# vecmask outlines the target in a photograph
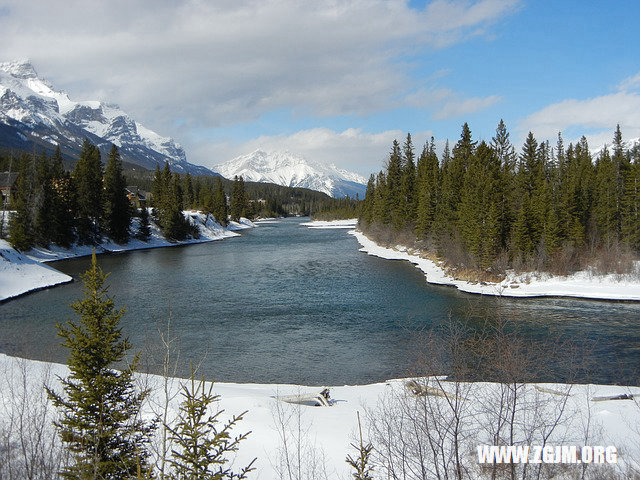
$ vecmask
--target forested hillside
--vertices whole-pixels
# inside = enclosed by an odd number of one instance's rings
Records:
[[[0,237],[8,237],[13,246],[21,250],[27,250],[37,245],[46,247],[52,244],[68,247],[73,244],[98,245],[105,236],[120,244],[126,244],[132,236],[146,241],[149,237],[151,221],[155,222],[168,240],[182,240],[199,235],[181,212],[192,209],[212,214],[223,227],[231,220],[238,221],[241,217],[276,216],[295,214],[306,215],[337,202],[326,194],[305,189],[258,183],[246,184],[241,177],[229,180],[219,177],[182,175],[171,171],[169,164],[153,172],[137,168],[126,168],[115,145],[104,163],[96,146],[85,140],[82,151],[77,159],[64,158],[59,147],[49,157],[46,151],[29,153],[11,152],[0,158],[0,172],[6,172],[1,179],[13,182],[17,175],[9,202],[0,206],[9,222],[0,226]],[[134,230],[132,219],[136,216],[140,217]],[[140,191],[142,202],[133,199]],[[153,207],[151,219],[147,207]]]
[[[447,141],[442,155],[438,156],[433,137],[416,156],[410,133],[402,146],[394,140],[386,168],[370,178],[360,217],[361,229],[378,241],[409,243],[441,258],[453,269],[473,269],[488,273],[501,273],[510,268],[565,273],[592,266],[603,272],[625,272],[631,270],[640,249],[640,145],[625,146],[619,126],[615,131],[611,146],[603,148],[594,158],[584,136],[575,144],[565,145],[560,133],[555,146],[537,141],[531,132],[518,154],[511,143],[505,123],[501,121],[490,143],[474,141],[469,126],[465,123],[458,141],[451,149]]]

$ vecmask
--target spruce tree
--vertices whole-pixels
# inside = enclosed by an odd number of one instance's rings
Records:
[[[132,207],[127,195],[126,186],[126,181],[123,173],[122,162],[117,148],[114,144],[110,151],[104,177],[103,204],[103,222],[105,231],[112,240],[120,244],[124,244],[128,242],[130,237],[130,228],[133,211]]]
[[[79,321],[69,321],[64,325],[58,324],[58,333],[63,339],[63,346],[69,349],[68,365],[70,372],[69,376],[61,379],[63,392],[57,392],[47,386],[47,393],[60,414],[55,422],[58,432],[70,455],[71,464],[61,472],[63,478],[77,480],[97,479],[101,480],[136,479],[140,469],[144,475],[149,471],[147,447],[155,424],[141,419],[140,412],[141,406],[150,391],[137,391],[132,377],[138,361],[137,355],[129,365],[122,365],[131,346],[127,338],[123,338],[119,323],[125,309],[117,310],[105,284],[106,276],[98,266],[94,252],[90,269],[82,276],[84,284],[84,298],[71,305],[79,317]]]
[[[171,440],[176,447],[172,451],[170,462],[173,468],[172,480],[244,480],[252,470],[254,461],[236,473],[229,464],[229,454],[237,452],[240,442],[246,439],[250,432],[232,437],[232,431],[243,418],[247,412],[242,413],[221,424],[220,417],[222,410],[210,413],[220,396],[213,394],[213,382],[207,387],[204,379],[196,383],[193,371],[188,385],[182,385],[182,394],[183,400],[180,406],[176,426],[167,425]]]
[[[34,158],[24,154],[19,160],[18,175],[16,182],[16,193],[13,198],[11,205],[14,212],[9,218],[9,240],[13,247],[19,250],[25,251],[31,249],[35,244],[36,240],[34,224],[33,200],[34,186]]]
[[[85,138],[82,151],[73,171],[73,178],[76,194],[77,219],[76,220],[78,240],[80,244],[99,244],[101,236],[100,220],[102,216],[102,205],[103,175],[99,149]]]
[[[53,227],[54,227],[52,215],[54,198],[51,165],[45,151],[43,151],[36,160],[36,175],[33,207],[35,214],[34,224],[36,241],[40,246],[48,247],[53,240]]]
[[[145,242],[149,240],[151,236],[151,231],[149,215],[146,205],[143,205],[140,209],[139,221],[139,225],[136,234],[136,238]]]
[[[404,207],[402,214],[403,220],[405,225],[415,223],[417,203],[415,188],[416,176],[416,170],[414,149],[410,133],[408,133],[403,147],[402,168],[402,203]]]
[[[406,199],[403,194],[402,175],[402,156],[400,146],[398,142],[394,140],[387,167],[386,178],[386,208],[392,224],[395,229],[399,229],[405,224]]]
[[[61,151],[58,145],[54,152],[51,163],[51,177],[53,196],[50,214],[52,231],[51,236],[51,240],[56,244],[68,249],[75,240],[74,223],[74,214],[76,210],[75,201],[75,191],[70,174],[65,170]]]
[[[228,206],[227,199],[223,184],[220,178],[218,176],[215,181],[215,189],[213,195],[211,196],[212,202],[211,212],[218,223],[223,226],[228,226]]]
[[[233,181],[231,195],[231,204],[229,209],[231,220],[238,222],[241,217],[245,216],[247,211],[248,203],[244,185],[244,181],[242,177],[235,176]]]
[[[182,189],[183,191],[183,207],[186,209],[190,209],[194,208],[194,192],[193,183],[191,175],[188,172],[183,178],[183,182],[184,184]]]

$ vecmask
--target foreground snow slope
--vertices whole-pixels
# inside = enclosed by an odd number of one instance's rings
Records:
[[[243,218],[238,222],[231,222],[226,228],[217,223],[214,218],[197,211],[185,211],[184,215],[194,225],[198,227],[200,234],[199,238],[186,240],[178,242],[172,242],[164,238],[159,228],[151,222],[151,238],[147,242],[133,238],[126,244],[122,245],[106,239],[97,247],[90,246],[76,245],[68,249],[53,245],[49,248],[36,247],[25,254],[20,254],[5,241],[0,241],[0,301],[32,291],[72,281],[71,277],[43,264],[45,262],[90,255],[94,248],[97,254],[107,252],[116,252],[208,242],[238,236],[237,230],[251,228],[255,226],[250,220]],[[138,219],[133,220],[132,231],[136,232]]]
[[[367,385],[330,387],[331,395],[335,401],[331,407],[299,407],[279,401],[273,397],[319,392],[321,387],[309,387],[292,385],[215,383],[214,393],[221,396],[219,407],[224,410],[223,417],[249,411],[234,433],[252,431],[247,440],[241,444],[235,465],[244,465],[255,457],[257,470],[249,478],[264,480],[278,480],[277,470],[282,444],[280,440],[283,427],[276,419],[279,412],[291,421],[283,430],[288,434],[297,435],[298,419],[301,426],[305,460],[324,460],[329,479],[349,479],[345,456],[354,453],[350,445],[354,440],[357,424],[356,412],[360,412],[364,425],[364,435],[369,438],[370,417],[366,414],[365,409],[375,410],[382,403],[406,394],[405,380],[392,380],[387,382]],[[617,447],[622,469],[640,458],[640,405],[631,400],[614,400],[592,401],[598,397],[626,394],[640,396],[640,387],[579,385],[569,386],[554,384],[534,385],[530,384],[522,387],[521,393],[530,401],[535,400],[547,406],[564,398],[557,395],[558,390],[567,393],[566,420],[558,430],[559,436],[549,437],[549,444],[576,445],[586,444],[582,421],[589,419],[593,430],[587,445],[613,445]],[[40,394],[44,373],[48,374],[48,384],[59,390],[59,385],[55,375],[66,376],[68,372],[67,366],[14,358],[0,354],[0,427],[8,421],[11,403],[19,394],[24,376],[32,396]],[[497,387],[495,383],[462,384],[467,394],[469,412],[475,412],[464,420],[475,422],[488,407],[483,403]],[[158,406],[163,404],[163,379],[157,376],[138,375],[139,382],[153,389],[146,413],[148,417],[159,413]],[[169,419],[174,419],[180,399],[176,396],[181,380],[169,378]],[[482,434],[474,431],[469,444],[483,443]],[[475,464],[475,448],[465,453],[470,466]],[[447,384],[444,390],[451,390],[453,384]]]
[[[414,254],[401,246],[390,248],[380,246],[359,231],[353,230],[347,233],[355,236],[362,247],[361,251],[373,256],[391,260],[405,260],[412,263],[425,274],[427,282],[435,284],[453,286],[464,292],[487,295],[515,297],[572,297],[590,299],[640,301],[640,265],[636,265],[636,273],[631,275],[598,275],[585,271],[578,272],[569,276],[554,276],[547,274],[521,274],[509,273],[501,283],[473,283],[452,278],[437,263]]]

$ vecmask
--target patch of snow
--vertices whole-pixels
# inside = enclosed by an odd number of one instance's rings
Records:
[[[365,409],[374,409],[392,395],[403,395],[407,379],[396,379],[385,382],[366,385],[350,385],[330,387],[330,394],[334,401],[331,407],[295,406],[280,402],[276,397],[296,396],[318,394],[323,387],[279,384],[262,384],[214,383],[214,393],[220,396],[219,408],[223,411],[220,418],[223,422],[232,415],[247,411],[243,420],[239,422],[233,434],[251,432],[245,441],[241,442],[233,464],[242,466],[257,458],[251,478],[266,480],[276,480],[280,478],[275,470],[281,446],[273,413],[278,405],[291,415],[299,411],[304,435],[303,440],[323,454],[329,478],[348,478],[350,472],[345,460],[347,454],[355,454],[352,445],[357,428],[357,412],[363,417],[365,436],[367,424],[363,413]],[[640,397],[640,387],[596,385],[572,385],[554,384],[527,384],[520,388],[521,402],[549,402],[554,406],[558,398],[554,392],[568,392],[566,423],[547,441],[548,445],[583,445],[584,439],[583,422],[590,421],[593,432],[598,432],[596,444],[615,445],[619,453],[618,467],[639,466],[640,444],[637,429],[640,424],[640,408],[634,400],[593,402],[593,398],[629,394]],[[28,391],[37,392],[42,388],[44,372],[49,374],[48,385],[60,391],[59,378],[68,376],[69,369],[64,365],[22,359],[0,354],[0,421],[9,419],[12,392],[19,392],[24,386],[19,383],[26,379]],[[469,392],[465,401],[472,414],[465,417],[465,422],[480,422],[487,411],[487,401],[497,394],[499,385],[491,383],[462,384],[461,389]],[[151,405],[162,405],[162,377],[137,373],[136,378],[146,387],[151,388],[151,396],[143,415],[151,419],[154,415]],[[179,379],[169,379],[169,421],[175,419],[180,400],[179,388],[186,381]],[[487,443],[487,438],[480,438],[476,432],[468,442]],[[472,449],[469,464],[473,461],[476,449]]]
[[[320,221],[320,220],[301,223],[300,225],[315,229],[352,229],[356,227],[358,221],[357,217],[353,219],[348,219],[325,221]]]
[[[0,302],[12,297],[18,296],[27,292],[73,281],[71,277],[18,252],[6,241],[0,239]]]
[[[427,282],[440,285],[453,286],[464,292],[486,295],[514,297],[570,297],[590,299],[640,301],[640,265],[636,264],[636,275],[597,275],[587,271],[577,272],[568,276],[556,276],[535,273],[517,274],[510,272],[501,283],[482,282],[476,283],[455,279],[448,275],[442,267],[436,263],[407,251],[404,247],[389,248],[378,245],[359,231],[353,230],[347,233],[355,236],[361,246],[360,251],[385,259],[409,261],[424,273]]]

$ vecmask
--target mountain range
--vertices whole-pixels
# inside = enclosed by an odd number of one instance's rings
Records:
[[[237,157],[226,162],[214,166],[213,169],[224,177],[231,178],[235,176],[242,176],[245,181],[266,182],[292,187],[300,187],[320,191],[334,197],[343,197],[347,196],[364,198],[366,190],[367,179],[357,174],[339,168],[333,164],[329,165],[308,160],[303,157],[287,151],[277,152],[268,152],[258,149],[251,153]]]
[[[0,146],[28,150],[35,146],[50,149],[58,143],[65,154],[76,158],[85,138],[97,146],[105,156],[113,144],[117,145],[124,161],[148,169],[154,169],[156,165],[163,166],[167,161],[174,172],[198,175],[217,175],[208,168],[189,163],[183,148],[171,138],[161,136],[138,122],[116,105],[97,101],[72,101],[65,92],[56,89],[46,81],[39,78],[33,66],[28,61],[0,62]]]
[[[313,189],[335,197],[356,196],[364,197],[367,180],[360,175],[329,165],[311,161],[290,152],[267,152],[258,150],[220,164],[211,169],[188,162],[183,147],[171,138],[162,136],[141,124],[115,104],[98,101],[74,101],[64,91],[55,89],[49,82],[39,77],[33,66],[27,61],[0,62],[0,147],[29,151],[44,148],[50,151],[58,144],[67,157],[76,158],[80,152],[85,138],[98,147],[105,158],[112,145],[118,146],[122,159],[134,168],[154,169],[168,162],[173,172],[197,175],[220,175],[232,179],[235,175],[242,176],[247,181],[275,183],[280,185]]]

